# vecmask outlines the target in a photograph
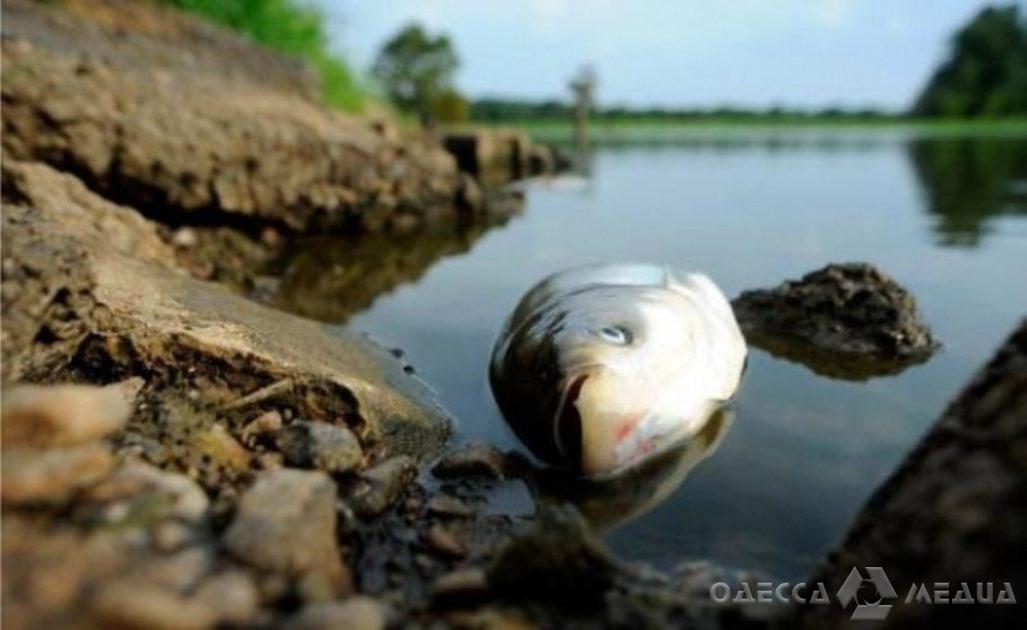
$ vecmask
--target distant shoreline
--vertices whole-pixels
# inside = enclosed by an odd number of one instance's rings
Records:
[[[851,118],[837,119],[820,117],[782,118],[762,118],[758,117],[671,119],[646,118],[594,120],[590,122],[590,142],[599,145],[625,143],[674,143],[709,139],[713,136],[748,136],[754,132],[779,137],[782,133],[795,132],[888,131],[936,136],[1005,135],[1027,138],[1027,118],[978,120],[974,119]],[[568,120],[512,120],[499,123],[469,121],[458,128],[499,128],[523,131],[534,141],[569,144],[573,141],[573,122]]]

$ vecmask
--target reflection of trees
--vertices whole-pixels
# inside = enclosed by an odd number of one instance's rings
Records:
[[[953,138],[949,139],[925,139],[910,141],[909,155],[926,197],[927,211],[936,218],[935,227],[942,245],[975,247],[986,232],[988,218],[999,215],[1027,215],[1027,141],[1021,138]]]

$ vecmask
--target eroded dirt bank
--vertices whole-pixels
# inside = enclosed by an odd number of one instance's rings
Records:
[[[787,609],[713,604],[710,583],[756,581],[759,573],[724,569],[690,558],[669,574],[623,563],[603,548],[584,509],[530,497],[535,470],[486,444],[450,448],[448,415],[398,355],[361,338],[330,333],[314,319],[337,322],[384,290],[420,273],[438,257],[468,247],[477,233],[517,212],[517,198],[480,186],[436,140],[390,123],[349,117],[320,106],[314,77],[302,66],[178,13],[122,0],[38,4],[14,0],[3,6],[3,477],[3,622],[6,627],[537,627],[763,626],[794,621]],[[1023,583],[1025,334],[1022,327],[857,520],[852,535],[820,573],[834,585],[850,563],[880,561],[901,576],[971,567],[968,577],[999,572]],[[871,355],[916,340],[916,357],[934,347],[906,295],[875,270],[846,266],[746,299],[774,301],[776,315],[808,323],[818,338]],[[829,323],[855,299],[875,322]],[[835,607],[801,619],[814,626],[839,624],[848,614]],[[305,246],[329,233],[347,233],[343,252]],[[747,333],[779,325],[753,306]],[[496,140],[479,164],[510,161],[496,153]],[[519,161],[546,161],[521,147]]]

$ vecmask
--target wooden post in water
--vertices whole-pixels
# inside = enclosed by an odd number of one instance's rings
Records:
[[[574,94],[575,102],[575,117],[574,138],[576,151],[580,155],[587,153],[589,145],[588,134],[588,119],[589,111],[592,106],[594,90],[596,83],[596,75],[591,66],[583,66],[579,71],[576,77],[568,84]]]

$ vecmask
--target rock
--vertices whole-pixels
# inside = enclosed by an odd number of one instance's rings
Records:
[[[443,138],[444,147],[453,155],[460,170],[469,174],[481,181],[493,184],[504,183],[524,178],[532,174],[530,153],[532,152],[532,144],[525,134],[505,130],[485,129],[449,132]]]
[[[41,521],[37,515],[5,506],[2,520],[2,577],[3,627],[8,630],[48,627],[70,627],[88,617],[83,595],[86,591],[127,571],[146,553],[146,549],[124,531],[114,532],[109,530],[88,534],[66,523]]]
[[[252,622],[259,612],[259,594],[255,584],[248,574],[239,570],[229,570],[206,578],[196,589],[192,599],[205,605],[220,624],[246,624]]]
[[[195,541],[194,536],[194,530],[188,525],[171,520],[165,520],[154,524],[151,533],[152,544],[157,551],[164,553],[174,552]]]
[[[469,477],[481,477],[495,479],[502,479],[505,474],[505,454],[493,445],[482,443],[466,444],[446,453],[433,467],[432,471],[435,476],[443,479]]]
[[[488,581],[496,590],[514,598],[536,598],[547,601],[559,601],[566,606],[575,602],[596,601],[612,583],[617,566],[613,557],[591,532],[582,516],[572,506],[558,506],[543,510],[525,530],[515,535],[498,549],[488,569]]]
[[[529,174],[534,176],[552,174],[557,172],[557,167],[555,155],[551,147],[544,145],[535,145],[529,148],[528,157],[529,164],[528,169]]]
[[[433,599],[441,604],[464,603],[472,603],[486,596],[489,591],[489,580],[485,570],[477,567],[466,567],[443,574],[436,578],[432,584],[432,591]]]
[[[259,415],[244,427],[242,434],[244,440],[251,441],[258,436],[277,432],[282,427],[282,415],[276,410],[270,410]]]
[[[455,558],[463,557],[467,552],[466,548],[460,540],[450,531],[441,525],[437,524],[431,527],[428,532],[426,538],[427,545],[433,550],[443,555]]]
[[[318,232],[359,226],[368,230],[386,230],[395,219],[412,216],[424,222],[457,216],[452,203],[460,181],[453,158],[427,137],[406,132],[394,138],[374,132],[364,121],[327,108],[296,90],[296,81],[280,78],[308,73],[301,64],[169,9],[135,4],[128,18],[111,23],[108,16],[126,11],[124,2],[109,0],[78,4],[74,13],[39,4],[14,0],[3,5],[4,38],[19,37],[34,45],[23,54],[3,55],[4,148],[13,158],[43,160],[80,175],[110,198],[184,222],[201,223],[229,215],[238,223],[284,226],[294,231]],[[178,26],[152,31],[140,25],[167,21]]]
[[[169,518],[192,523],[201,521],[206,515],[209,501],[203,490],[191,479],[183,474],[163,470],[142,461],[128,461],[121,465],[106,479],[84,493],[82,501],[89,503],[108,504],[122,502],[143,504],[150,520],[161,520]]]
[[[194,557],[201,557],[205,563],[198,568],[184,567],[185,574],[175,566],[175,560],[153,559],[127,576],[101,583],[91,599],[91,609],[95,622],[102,626],[150,628],[211,628],[217,625],[232,624],[245,624],[254,620],[259,610],[258,594],[254,583],[245,572],[233,569],[214,574],[209,573],[209,555],[198,554],[194,550],[177,554],[189,561]]]
[[[144,384],[141,378],[132,378],[123,382],[103,387],[84,385],[62,385],[52,386],[18,385],[4,390],[2,413],[3,446],[47,446],[77,444],[101,438],[120,429],[131,414],[135,396]]]
[[[195,434],[190,441],[190,445],[194,453],[218,466],[237,471],[245,471],[249,469],[252,457],[251,453],[241,444],[220,424],[211,424]]]
[[[214,611],[202,602],[191,599],[170,589],[150,584],[127,580],[121,580],[102,585],[92,600],[91,610],[95,625],[102,627],[151,628],[165,630],[186,630],[211,628],[218,622]]]
[[[116,206],[96,197],[77,180],[40,165],[3,160],[5,199],[3,221],[4,255],[15,259],[18,273],[4,278],[4,377],[10,381],[71,375],[146,373],[156,387],[163,382],[174,384],[183,371],[202,386],[198,400],[212,401],[228,392],[251,392],[274,382],[289,381],[294,385],[274,400],[283,408],[292,408],[305,419],[329,421],[344,417],[350,426],[361,426],[361,442],[383,454],[435,455],[450,433],[445,412],[424,385],[404,373],[401,364],[387,352],[364,339],[332,331],[316,323],[266,308],[212,285],[189,278],[175,268],[174,257],[153,226],[127,208]]]
[[[877,267],[863,263],[832,264],[772,289],[745,291],[731,302],[746,340],[773,353],[805,363],[819,373],[846,378],[861,378],[900,371],[910,364],[926,360],[939,346],[926,325],[922,323],[913,296]]]
[[[36,505],[61,506],[70,501],[76,493],[104,479],[115,466],[115,461],[106,445],[96,443],[63,448],[40,450],[25,448],[4,449],[2,456],[2,476],[0,480],[0,495],[5,505]]]
[[[310,576],[322,581],[335,595],[347,593],[351,587],[348,571],[342,564],[336,538],[335,488],[330,478],[322,472],[282,469],[263,474],[240,499],[235,517],[223,537],[226,548],[239,559],[261,570],[302,578]]]
[[[153,556],[145,557],[135,564],[132,571],[121,578],[134,584],[145,584],[173,590],[179,593],[191,592],[214,569],[217,556],[215,549],[207,545],[192,545],[165,556]]]
[[[189,248],[196,246],[199,242],[199,238],[195,230],[187,227],[177,229],[172,236],[172,243],[177,247]]]
[[[948,605],[904,604],[904,599],[912,584],[926,584],[933,599],[935,582],[945,582],[954,596],[965,581],[976,594],[976,583],[993,582],[993,598],[1009,581],[1019,602],[1027,579],[1027,372],[1027,320],[1022,320],[1015,331],[948,407],[930,431],[884,484],[876,490],[856,517],[842,544],[826,557],[808,581],[823,580],[829,592],[835,594],[854,567],[879,566],[885,571],[899,598],[882,602],[894,605],[883,625],[894,627],[960,627],[969,623],[983,627],[1017,626],[1023,617],[1018,605]],[[847,626],[848,616],[808,605],[797,612],[802,626],[822,628]]]
[[[365,518],[381,514],[397,501],[401,493],[416,477],[416,466],[411,458],[403,456],[398,456],[387,460],[374,466],[361,474],[360,479],[348,498],[349,504],[357,515]]]
[[[456,628],[486,628],[490,630],[535,630],[540,627],[545,627],[534,621],[528,613],[500,606],[485,605],[470,609],[456,609],[448,611],[445,618],[447,623]]]
[[[343,627],[348,630],[382,630],[386,624],[386,614],[382,606],[373,598],[365,596],[353,596],[343,601],[312,604],[305,607],[284,625],[289,630],[330,630]]]
[[[343,473],[356,469],[361,463],[363,455],[358,439],[345,427],[319,422],[296,421],[281,429],[277,435],[277,445],[289,465],[322,470],[331,473]]]
[[[435,495],[430,498],[426,506],[427,511],[432,514],[446,516],[465,518],[473,516],[474,512],[473,508],[462,501],[450,495],[441,493]]]
[[[143,561],[126,576],[100,584],[90,598],[90,607],[95,623],[102,626],[141,628],[210,628],[227,624],[252,624],[260,612],[257,588],[248,574],[236,568],[211,573],[214,556],[213,550],[205,548],[192,548],[168,558],[150,558]]]

